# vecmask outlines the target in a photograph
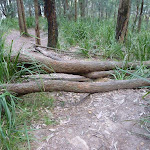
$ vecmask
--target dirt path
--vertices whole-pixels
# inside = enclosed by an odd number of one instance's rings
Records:
[[[31,144],[32,150],[150,150],[150,141],[139,133],[147,133],[140,125],[137,121],[140,117],[144,116],[150,112],[150,111],[147,105],[148,102],[142,99],[142,96],[147,92],[144,90],[119,90],[114,92],[99,93],[90,95],[84,94],[80,94],[61,92],[57,92],[47,93],[49,94],[59,101],[64,101],[64,106],[62,107],[60,103],[55,107],[52,113],[54,118],[58,124],[54,126],[42,126],[39,130],[35,130],[33,134],[37,140]],[[25,50],[30,48],[33,45],[29,42],[34,42],[34,38],[29,38],[19,37],[19,31],[12,31],[7,38],[7,44],[14,38],[13,50],[18,51],[24,42],[23,50]],[[44,34],[43,35],[43,45],[46,45],[46,38]],[[28,31],[32,34],[34,34],[34,30]],[[150,100],[150,96],[146,98]],[[83,101],[79,103],[81,99]],[[36,124],[34,127],[36,128]]]

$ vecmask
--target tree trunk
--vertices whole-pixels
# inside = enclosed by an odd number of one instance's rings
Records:
[[[115,37],[117,41],[124,42],[125,40],[125,38],[127,34],[128,25],[130,13],[130,5],[131,1],[129,0],[120,0],[120,2],[118,12],[117,22],[116,31],[116,35]]]
[[[101,18],[101,3],[99,1],[98,5],[98,9],[99,19],[98,19],[100,22]]]
[[[41,45],[40,36],[39,22],[39,13],[38,15],[39,12],[38,7],[39,9],[38,0],[34,0],[35,16],[35,34],[36,36],[35,41],[36,39],[36,44]]]
[[[66,17],[66,3],[67,2],[63,1],[64,13],[64,17]]]
[[[80,14],[81,18],[84,18],[85,16],[85,0],[79,0],[80,10]]]
[[[26,24],[25,15],[24,9],[23,0],[17,0],[18,13],[18,17],[20,30],[20,34],[26,36],[28,36],[27,28]]]
[[[133,89],[145,86],[150,86],[150,81],[149,79],[145,80],[139,79],[133,79],[131,80],[121,80],[105,82],[99,82],[93,83],[87,82],[80,82],[62,81],[57,80],[43,81],[42,80],[35,82],[22,83],[12,84],[8,84],[0,85],[0,89],[2,92],[5,87],[7,91],[15,93],[19,95],[28,94],[28,93],[43,92],[62,91],[68,92],[83,93],[95,93],[106,92],[121,89]]]
[[[141,9],[139,18],[138,27],[138,32],[140,32],[141,28],[142,18],[143,10],[144,0],[142,0],[141,5]]]
[[[133,32],[138,18],[139,10],[139,0],[137,0],[137,6],[136,7],[137,11],[136,9],[136,14],[134,22],[132,28],[132,32]]]
[[[55,1],[56,0],[44,0],[45,4],[45,13],[48,23],[48,47],[53,47],[54,49],[57,45],[58,39],[58,29],[56,16]]]
[[[29,16],[32,17],[31,4],[27,5],[29,6]]]
[[[38,3],[38,16],[41,17],[42,16],[40,3]]]
[[[77,0],[75,0],[75,23],[77,20]]]

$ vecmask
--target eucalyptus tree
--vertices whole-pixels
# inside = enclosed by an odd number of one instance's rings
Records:
[[[36,44],[41,45],[40,36],[39,22],[39,9],[38,11],[39,7],[38,0],[34,0],[35,16],[35,32],[36,36],[35,41],[36,39]]]
[[[57,45],[58,39],[58,27],[57,23],[56,10],[55,0],[44,0],[44,1],[45,17],[47,18],[48,26],[48,47],[53,47],[54,49]]]
[[[20,30],[20,34],[25,36],[29,35],[28,34],[26,23],[25,14],[23,0],[17,0],[18,15],[19,26]]]
[[[124,42],[125,40],[126,34],[127,36],[128,25],[130,14],[130,10],[131,0],[120,0],[118,12],[117,22],[116,29],[116,35],[115,37],[117,41]]]
[[[142,18],[143,12],[144,0],[142,0],[141,5],[140,13],[139,17],[138,28],[138,33],[141,29]]]

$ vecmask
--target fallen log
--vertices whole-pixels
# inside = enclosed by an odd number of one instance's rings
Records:
[[[113,75],[115,75],[118,71],[118,73],[122,73],[122,71],[118,70],[111,70],[107,71],[101,71],[88,73],[83,75],[84,76],[87,78],[94,79],[108,77],[113,77]],[[124,73],[128,76],[137,71],[135,70],[127,70],[127,72],[124,71]],[[146,73],[150,70],[146,70],[145,73]]]
[[[10,92],[16,93],[19,95],[21,95],[31,93],[44,91],[42,92],[60,91],[70,92],[81,93],[93,93],[106,92],[121,89],[133,89],[145,86],[150,86],[150,79],[145,80],[139,79],[133,79],[131,80],[121,80],[105,82],[100,83],[98,82],[93,83],[87,82],[88,83],[83,82],[79,82],[63,81],[54,80],[46,81],[41,81],[24,83],[8,84],[0,85],[0,89],[2,92],[4,88],[5,89]]]
[[[92,81],[91,79],[78,75],[65,74],[59,73],[61,74],[57,73],[58,74],[53,73],[51,74],[45,74],[31,75],[25,75],[21,77],[24,79],[26,79],[30,81],[41,80],[55,80],[68,81],[83,82],[87,82]]]
[[[124,63],[123,62],[111,61],[81,61],[77,60],[77,61],[72,60],[74,61],[69,60],[65,61],[59,61],[49,58],[37,53],[31,52],[27,54],[20,54],[19,58],[19,62],[34,62],[36,61],[45,65],[45,66],[43,69],[49,73],[54,72],[61,73],[78,74],[83,74],[91,72],[100,71],[105,71],[114,69],[117,67],[121,68],[126,66],[127,67],[136,67],[136,66],[141,64],[141,62],[131,62],[124,65]],[[143,61],[142,64],[150,66],[150,61]],[[12,59],[17,56],[15,55],[11,57],[13,58]]]
[[[61,58],[59,57],[55,54],[49,51],[46,51],[42,49],[35,47],[35,50],[34,51],[40,52],[42,54],[47,57],[51,57],[49,58],[56,60],[61,61]]]
[[[115,74],[115,70],[112,70],[108,71],[104,71],[92,72],[82,75],[88,78],[94,79],[107,77],[110,76],[112,76],[112,74]]]

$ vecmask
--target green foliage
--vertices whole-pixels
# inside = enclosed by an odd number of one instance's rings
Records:
[[[26,20],[27,28],[34,28],[35,26],[35,18],[33,17],[27,17]]]
[[[32,105],[31,102],[25,104],[31,104],[27,106],[23,105],[22,101],[13,95],[6,91],[4,86],[4,89],[0,91],[0,144],[0,149],[12,149],[19,150],[23,147],[22,143],[28,143],[28,147],[30,150],[30,141],[31,137],[28,134],[28,128],[31,124],[32,119],[42,119],[38,116],[37,109],[42,106],[45,107],[53,107],[53,101],[55,101],[51,98],[45,98],[44,100],[44,96],[41,96],[42,101],[39,100],[40,104],[37,103],[37,105]],[[8,50],[6,49],[5,44],[3,29],[1,26],[2,35],[1,33],[0,38],[0,86],[4,83],[10,83],[16,81],[16,80],[22,82],[22,78],[21,80],[22,75],[31,74],[36,74],[44,72],[41,68],[42,68],[42,64],[38,66],[37,62],[31,63],[20,63],[18,62],[19,54],[15,57],[12,60],[11,56],[12,52],[12,47],[13,41],[12,43]],[[47,118],[47,123],[53,122],[51,119],[49,122]],[[44,119],[43,122],[45,121]]]
[[[146,29],[146,25],[144,21],[143,24],[140,34],[136,32],[132,34],[129,27],[129,32],[125,43],[123,44],[116,42],[115,37],[115,23],[113,19],[97,21],[99,20],[95,19],[88,19],[88,18],[84,20],[80,20],[77,22],[71,21],[67,21],[64,19],[62,19],[58,22],[60,22],[59,29],[59,37],[60,47],[64,48],[69,48],[73,46],[78,46],[81,48],[80,52],[87,56],[92,52],[98,52],[96,53],[101,54],[107,58],[112,58],[119,59],[123,60],[127,55],[128,60],[138,60],[142,61],[150,59],[150,31],[149,33]]]
[[[0,148],[6,150],[4,149],[9,149],[13,148],[12,146],[16,140],[14,141],[14,137],[16,139],[16,136],[20,137],[18,135],[20,134],[19,131],[16,130],[16,116],[15,112],[16,104],[15,106],[16,101],[20,100],[8,92],[6,91],[2,93],[0,95],[0,144],[1,142]]]
[[[3,47],[4,49],[4,43],[3,39],[1,44],[0,59],[0,83],[5,83],[10,82],[13,78],[14,80],[14,75],[16,75],[18,66],[18,61],[19,53],[12,61],[11,58],[11,51],[12,47],[11,45],[10,50],[8,54],[5,53]]]
[[[9,29],[19,29],[18,20],[17,18],[5,18],[7,19],[3,19],[1,22],[1,26],[6,28],[7,27]]]

